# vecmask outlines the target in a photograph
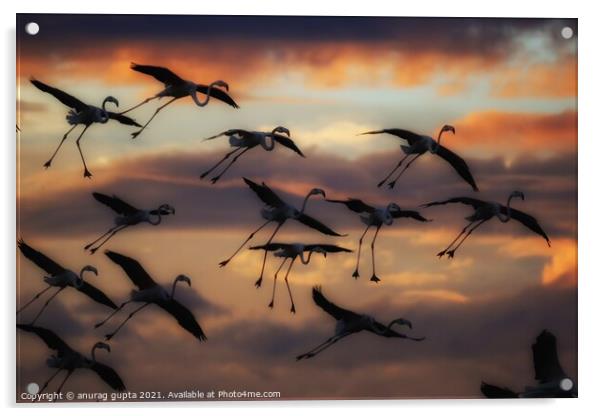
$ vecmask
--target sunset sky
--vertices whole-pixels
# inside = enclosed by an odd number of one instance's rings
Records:
[[[91,257],[82,247],[113,225],[113,213],[90,196],[94,191],[117,195],[139,208],[154,208],[165,202],[176,207],[176,216],[165,218],[160,226],[141,225],[119,234],[105,247],[138,259],[155,279],[167,286],[181,272],[192,278],[192,288],[179,287],[176,297],[193,311],[210,339],[203,345],[158,310],[141,312],[111,343],[112,354],[96,353],[119,372],[132,391],[222,390],[280,391],[283,399],[342,398],[478,397],[481,380],[518,389],[534,383],[530,345],[544,327],[557,334],[562,366],[577,380],[577,21],[569,19],[502,19],[49,15],[18,15],[17,61],[19,146],[18,165],[18,235],[66,267],[76,270],[89,263],[101,271],[88,279],[120,304],[133,287],[120,268],[108,260],[101,250]],[[284,282],[277,285],[275,309],[268,309],[272,276],[279,262],[270,255],[263,287],[255,289],[263,253],[245,250],[223,270],[217,267],[261,221],[259,201],[240,177],[265,182],[297,207],[311,187],[323,188],[329,198],[355,197],[380,206],[392,202],[411,210],[424,203],[459,195],[504,202],[512,190],[524,191],[526,200],[513,200],[514,206],[535,216],[551,238],[552,246],[515,222],[501,224],[496,218],[474,233],[452,261],[435,257],[467,223],[468,207],[451,205],[420,210],[432,222],[425,224],[402,220],[382,229],[376,247],[380,284],[370,282],[369,244],[362,250],[361,278],[353,280],[355,254],[314,257],[308,267],[296,263],[290,278],[298,313],[291,316]],[[83,127],[76,128],[48,171],[43,166],[68,128],[65,118],[67,107],[29,84],[32,76],[99,107],[106,95],[116,96],[123,110],[162,90],[162,84],[129,68],[131,62],[169,67],[182,77],[201,83],[225,80],[240,110],[215,101],[200,109],[187,97],[166,108],[137,140],[129,139],[135,129],[114,122],[91,126],[81,144],[94,178],[86,180],[74,141]],[[402,316],[413,321],[412,335],[428,338],[420,344],[362,334],[351,336],[311,360],[296,362],[294,358],[332,335],[335,322],[311,301],[311,286],[321,285],[326,296],[343,307],[372,315],[384,322]],[[480,188],[478,195],[440,159],[427,153],[410,168],[392,191],[375,186],[402,156],[397,137],[357,135],[368,130],[397,127],[435,136],[443,124],[455,125],[456,135],[444,135],[442,143],[466,159]],[[85,354],[108,330],[92,328],[108,311],[72,290],[64,290],[37,323],[54,331]],[[201,139],[231,128],[269,130],[285,125],[306,158],[280,147],[269,153],[258,148],[249,152],[214,186],[198,176],[230,150],[226,138],[203,143]],[[334,243],[355,250],[363,226],[354,213],[314,198],[307,212],[348,237],[330,238],[288,222],[275,242]],[[35,336],[18,334],[17,393],[32,381],[43,383],[53,372],[44,365],[49,352]],[[18,301],[23,304],[44,287],[43,272],[18,253]],[[84,372],[71,377],[64,391],[108,391],[93,374]],[[159,103],[155,101],[127,115],[145,123]],[[42,28],[37,36],[26,36],[21,28],[31,20]],[[567,41],[559,33],[567,25],[576,35]],[[267,229],[252,241],[261,245],[269,236]],[[26,323],[41,303],[23,314]]]

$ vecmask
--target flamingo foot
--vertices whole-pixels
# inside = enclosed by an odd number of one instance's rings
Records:
[[[448,252],[445,250],[444,250],[438,253],[437,254],[438,257],[440,258]]]
[[[83,176],[86,178],[91,178],[92,176],[92,175],[90,171],[86,169],[84,172]]]
[[[90,249],[90,253],[91,255],[95,254],[95,253],[98,249],[98,247]]]
[[[454,258],[455,250],[455,249],[447,252],[447,254],[449,259],[453,259]]]
[[[221,177],[217,176],[212,178],[211,179],[212,184],[215,184],[220,178]]]
[[[47,169],[51,166],[52,160],[48,160],[43,166],[45,166],[43,167]]]
[[[274,301],[271,301],[269,305],[268,306],[268,307],[273,309],[274,303]]]
[[[98,322],[100,323],[96,323],[94,326],[95,330],[96,329],[103,325],[105,323],[103,322]]]
[[[138,136],[139,135],[140,135],[142,131],[136,131],[138,132],[131,133],[132,139],[136,139]]]
[[[356,280],[360,275],[358,269],[357,269],[353,272],[352,277],[354,277]]]
[[[262,284],[262,279],[264,278],[260,277],[255,283],[255,287],[258,288],[260,288]]]
[[[393,181],[388,183],[388,187],[391,189],[393,189],[396,183],[396,181]]]
[[[382,187],[382,186],[385,182],[387,180],[383,180],[377,184],[377,188],[378,186],[379,188]]]
[[[292,305],[290,311],[291,313],[296,314],[296,310],[294,305]]]
[[[206,172],[205,172],[200,175],[200,179],[204,179],[210,172],[208,171]]]
[[[378,283],[381,279],[379,278],[375,275],[373,275],[370,280],[371,281],[376,282]]]
[[[228,264],[230,260],[225,260],[219,263],[219,267],[224,267]]]
[[[106,334],[105,336],[105,340],[108,341],[112,339],[115,334],[113,333],[109,334]]]

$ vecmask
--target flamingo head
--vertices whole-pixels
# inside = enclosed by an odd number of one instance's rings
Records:
[[[80,288],[83,286],[84,280],[83,276],[85,272],[91,272],[98,276],[98,271],[96,267],[89,265],[85,265],[81,270],[79,275],[74,284],[76,288]]]
[[[115,97],[111,96],[107,96],[103,101],[102,106],[103,110],[106,110],[106,104],[110,102],[111,103],[115,104],[116,107],[119,107],[119,102]]]
[[[158,207],[157,211],[159,215],[175,215],[175,208],[172,206],[168,204],[163,204]]]
[[[455,127],[450,125],[447,125],[447,124],[443,126],[441,130],[441,133],[450,131],[451,132],[454,134],[455,134]]]
[[[175,278],[174,283],[181,282],[186,282],[190,288],[191,286],[191,280],[188,276],[181,274]]]
[[[324,190],[320,188],[312,188],[308,194],[308,196],[317,195],[322,195],[325,199],[326,195],[326,194]]]
[[[229,91],[229,84],[222,80],[218,80],[211,83],[211,86],[215,87],[216,86],[224,88],[227,91]]]
[[[524,201],[525,200],[525,196],[523,192],[514,190],[510,195],[509,198],[520,198]]]
[[[96,349],[103,349],[110,353],[111,352],[111,348],[110,347],[107,343],[102,342],[98,342],[93,345],[91,354],[92,356],[92,360],[95,361],[96,361],[95,354]]]
[[[289,138],[290,136],[290,132],[288,128],[282,126],[278,126],[272,130],[272,133],[281,133],[286,134]]]

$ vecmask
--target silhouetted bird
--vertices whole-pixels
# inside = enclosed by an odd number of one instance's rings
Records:
[[[346,205],[348,209],[360,214],[361,221],[366,224],[366,228],[359,239],[359,243],[356,267],[352,275],[356,280],[359,276],[359,264],[363,239],[370,227],[374,226],[376,229],[371,245],[373,275],[370,280],[376,282],[381,281],[376,275],[374,249],[376,239],[380,230],[383,225],[391,226],[395,219],[404,218],[410,218],[422,222],[428,222],[429,220],[421,216],[417,211],[403,210],[395,203],[391,203],[386,207],[377,208],[369,205],[358,199],[350,199],[345,200],[327,200],[328,202],[342,204]]]
[[[219,263],[220,267],[226,266],[231,259],[253,238],[255,234],[270,223],[274,221],[278,225],[265,244],[271,243],[276,234],[285,222],[290,219],[295,220],[326,235],[337,236],[342,236],[325,225],[304,213],[309,198],[313,195],[319,195],[326,196],[325,191],[318,188],[311,189],[304,199],[302,206],[300,210],[284,201],[264,183],[260,185],[246,178],[243,178],[245,182],[257,196],[261,199],[263,203],[269,207],[261,210],[261,216],[267,221],[251,233],[235,252],[227,259]],[[267,255],[266,250],[263,260],[261,274],[255,284],[258,288],[261,286]]]
[[[496,202],[489,202],[467,197],[461,197],[451,198],[447,200],[428,203],[421,206],[428,207],[453,203],[460,203],[471,206],[474,210],[473,214],[464,218],[470,222],[453,241],[448,247],[437,254],[440,258],[446,253],[450,259],[454,257],[455,251],[459,248],[472,232],[484,223],[496,216],[501,222],[505,223],[513,219],[521,223],[535,233],[543,237],[549,246],[551,245],[550,240],[535,218],[523,212],[516,209],[510,208],[510,203],[513,198],[518,197],[524,200],[525,196],[521,191],[514,191],[509,196],[507,200],[506,206]],[[460,239],[453,249],[449,249]]]
[[[54,158],[71,131],[80,124],[84,125],[84,129],[76,140],[76,144],[81,157],[84,168],[84,177],[90,178],[92,175],[88,169],[80,145],[80,141],[85,132],[92,124],[97,123],[105,124],[110,120],[115,120],[122,124],[141,127],[135,120],[117,113],[106,110],[105,106],[109,102],[113,102],[117,107],[119,104],[117,99],[111,96],[106,97],[103,102],[101,108],[86,104],[61,90],[55,88],[35,79],[31,79],[31,83],[36,87],[42,91],[50,94],[62,103],[71,109],[66,117],[67,123],[73,126],[64,135],[55,151],[50,158],[43,166],[49,168]]]
[[[34,334],[44,341],[48,348],[56,351],[56,354],[47,359],[46,363],[48,367],[57,369],[55,373],[44,383],[38,393],[41,394],[48,386],[51,381],[62,371],[68,372],[56,391],[56,394],[60,393],[64,385],[76,369],[89,369],[98,375],[103,381],[106,384],[114,390],[125,392],[126,388],[121,378],[114,369],[96,360],[95,350],[99,348],[111,351],[110,346],[102,342],[98,342],[92,347],[90,359],[74,350],[52,331],[48,329],[30,325],[17,324],[17,328]]]
[[[281,257],[283,259],[274,276],[273,288],[271,301],[268,306],[273,309],[274,302],[276,282],[279,273],[286,261],[290,259],[290,263],[287,270],[284,278],[287,288],[291,303],[291,312],[295,313],[296,311],[291,289],[289,285],[288,278],[289,274],[296,259],[299,258],[302,264],[306,265],[310,263],[311,256],[314,252],[321,253],[326,257],[328,253],[351,252],[351,250],[331,244],[307,244],[295,243],[291,244],[281,243],[271,243],[265,245],[250,247],[250,250],[258,250],[273,251],[275,257]],[[307,251],[307,258],[304,256]]]
[[[149,124],[160,111],[167,106],[178,99],[188,96],[190,96],[197,106],[202,107],[208,104],[210,97],[217,99],[235,108],[239,108],[236,102],[224,91],[215,87],[224,87],[227,92],[229,88],[227,83],[220,80],[212,82],[209,86],[182,79],[177,75],[167,68],[147,65],[140,65],[132,63],[130,69],[153,77],[157,80],[165,85],[165,89],[153,96],[144,100],[139,104],[121,113],[124,114],[149,102],[154,99],[159,99],[165,97],[173,97],[167,103],[157,108],[151,117],[140,130],[131,134],[135,139]],[[204,101],[199,100],[196,93],[201,93],[207,95]]]
[[[527,386],[523,392],[518,393],[506,388],[499,387],[482,382],[481,387],[481,391],[483,395],[489,398],[562,398],[577,397],[577,391],[574,382],[566,375],[559,362],[557,350],[556,337],[550,332],[545,330],[540,333],[532,347],[534,370],[535,368],[535,378],[539,383],[536,387]]]
[[[167,204],[160,205],[157,209],[147,210],[137,209],[114,195],[110,196],[96,192],[92,194],[97,201],[109,207],[118,214],[114,221],[115,225],[97,239],[85,246],[85,249],[90,251],[93,254],[117,233],[130,226],[133,226],[141,223],[146,222],[154,226],[159,225],[163,216],[171,215],[175,214],[175,209],[171,206]],[[103,238],[105,238],[103,242],[93,248],[90,248]]]
[[[132,290],[130,294],[130,299],[122,304],[103,321],[94,326],[97,328],[104,324],[125,306],[131,302],[142,303],[144,304],[129,314],[127,318],[112,332],[106,335],[106,339],[109,340],[137,313],[149,305],[154,304],[158,306],[177,320],[178,324],[200,341],[203,341],[207,339],[203,331],[197,322],[190,310],[174,299],[175,290],[178,282],[182,281],[191,286],[191,282],[190,278],[184,275],[177,275],[172,284],[171,293],[155,282],[139,263],[135,260],[129,257],[110,251],[105,251],[106,255],[123,269],[128,277],[138,288],[138,290]]]
[[[428,152],[439,156],[450,164],[463,179],[477,192],[478,188],[468,166],[464,160],[452,151],[440,144],[442,133],[449,131],[455,134],[455,127],[448,125],[444,125],[440,131],[436,142],[431,136],[417,134],[407,130],[401,129],[386,129],[368,132],[361,134],[378,134],[387,133],[398,137],[408,142],[409,146],[401,145],[401,150],[406,156],[402,158],[394,168],[378,185],[378,187],[382,186],[389,177],[391,177],[396,170],[400,168],[405,160],[411,155],[415,155],[389,184],[390,189],[394,187],[396,182],[412,163],[422,155]]]
[[[50,275],[43,278],[48,287],[37,294],[17,311],[18,314],[35,301],[44,293],[52,287],[59,288],[56,292],[49,297],[31,323],[32,324],[36,321],[51,301],[55,297],[63,290],[68,287],[72,287],[79,291],[98,303],[102,304],[111,308],[116,309],[117,307],[103,292],[84,280],[83,276],[85,271],[89,271],[98,276],[98,272],[95,267],[88,265],[84,266],[78,276],[76,273],[61,266],[40,252],[27,245],[22,239],[18,241],[18,247],[24,256]]]
[[[394,319],[386,326],[376,320],[372,316],[356,313],[342,308],[329,301],[323,294],[320,287],[314,287],[312,290],[312,296],[315,303],[336,320],[335,334],[324,342],[308,352],[300,355],[295,358],[298,360],[311,358],[345,337],[365,330],[373,333],[377,335],[389,338],[398,338],[407,339],[415,341],[421,341],[425,339],[424,337],[415,338],[404,334],[399,333],[391,329],[394,324],[407,325],[411,330],[412,326],[410,321],[402,318]]]
[[[290,132],[286,127],[278,126],[270,132],[249,131],[241,129],[231,129],[205,139],[205,141],[215,139],[224,136],[228,136],[230,146],[236,149],[228,153],[216,164],[208,170],[201,174],[200,177],[202,179],[215,169],[231,156],[238,152],[223,170],[217,175],[211,179],[211,183],[216,183],[229,168],[246,152],[260,145],[265,151],[272,151],[277,143],[292,150],[304,158],[305,156],[290,137]]]

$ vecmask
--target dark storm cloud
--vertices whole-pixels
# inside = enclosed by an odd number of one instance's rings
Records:
[[[242,181],[241,175],[269,184],[288,201],[299,206],[305,193],[314,186],[323,187],[331,198],[358,197],[369,203],[383,205],[393,200],[403,207],[416,209],[422,203],[457,196],[472,196],[483,199],[504,202],[512,190],[522,190],[526,195],[526,201],[517,201],[515,207],[535,215],[550,235],[574,235],[574,219],[576,215],[576,159],[572,154],[542,160],[529,157],[520,158],[509,166],[500,158],[468,160],[481,191],[475,195],[448,165],[430,155],[423,156],[402,178],[394,190],[377,189],[375,184],[401,156],[393,152],[374,154],[351,160],[316,153],[307,148],[307,159],[285,155],[269,155],[261,151],[249,152],[214,186],[198,179],[198,174],[221,157],[222,152],[194,155],[177,153],[173,154],[148,156],[115,163],[95,176],[105,181],[94,190],[119,196],[139,208],[153,208],[167,202],[176,208],[176,215],[164,218],[160,228],[181,229],[203,227],[251,228],[260,224],[261,203]],[[50,234],[69,236],[82,233],[99,235],[112,226],[114,212],[94,200],[91,194],[82,190],[75,179],[73,187],[51,195],[21,198],[19,215],[23,238],[31,234]],[[342,232],[360,224],[354,214],[316,198],[309,203],[308,212]],[[425,216],[438,220],[432,225],[443,226],[446,222],[459,220],[471,212],[466,206],[424,209]],[[297,181],[294,172],[303,172],[303,182]],[[529,232],[517,227],[517,232]]]
[[[313,42],[374,42],[393,41],[402,49],[415,52],[434,51],[460,54],[491,55],[506,54],[512,46],[514,37],[520,33],[549,30],[554,41],[560,39],[559,30],[568,24],[576,30],[576,19],[515,19],[360,17],[276,16],[215,16],[115,15],[39,14],[19,14],[18,19],[19,35],[27,22],[34,21],[41,25],[40,33],[35,36],[20,36],[20,41],[27,48],[39,48],[50,43],[59,48],[67,48],[74,44],[113,41],[126,42],[136,40],[170,39],[209,42],[220,40],[292,41]]]

